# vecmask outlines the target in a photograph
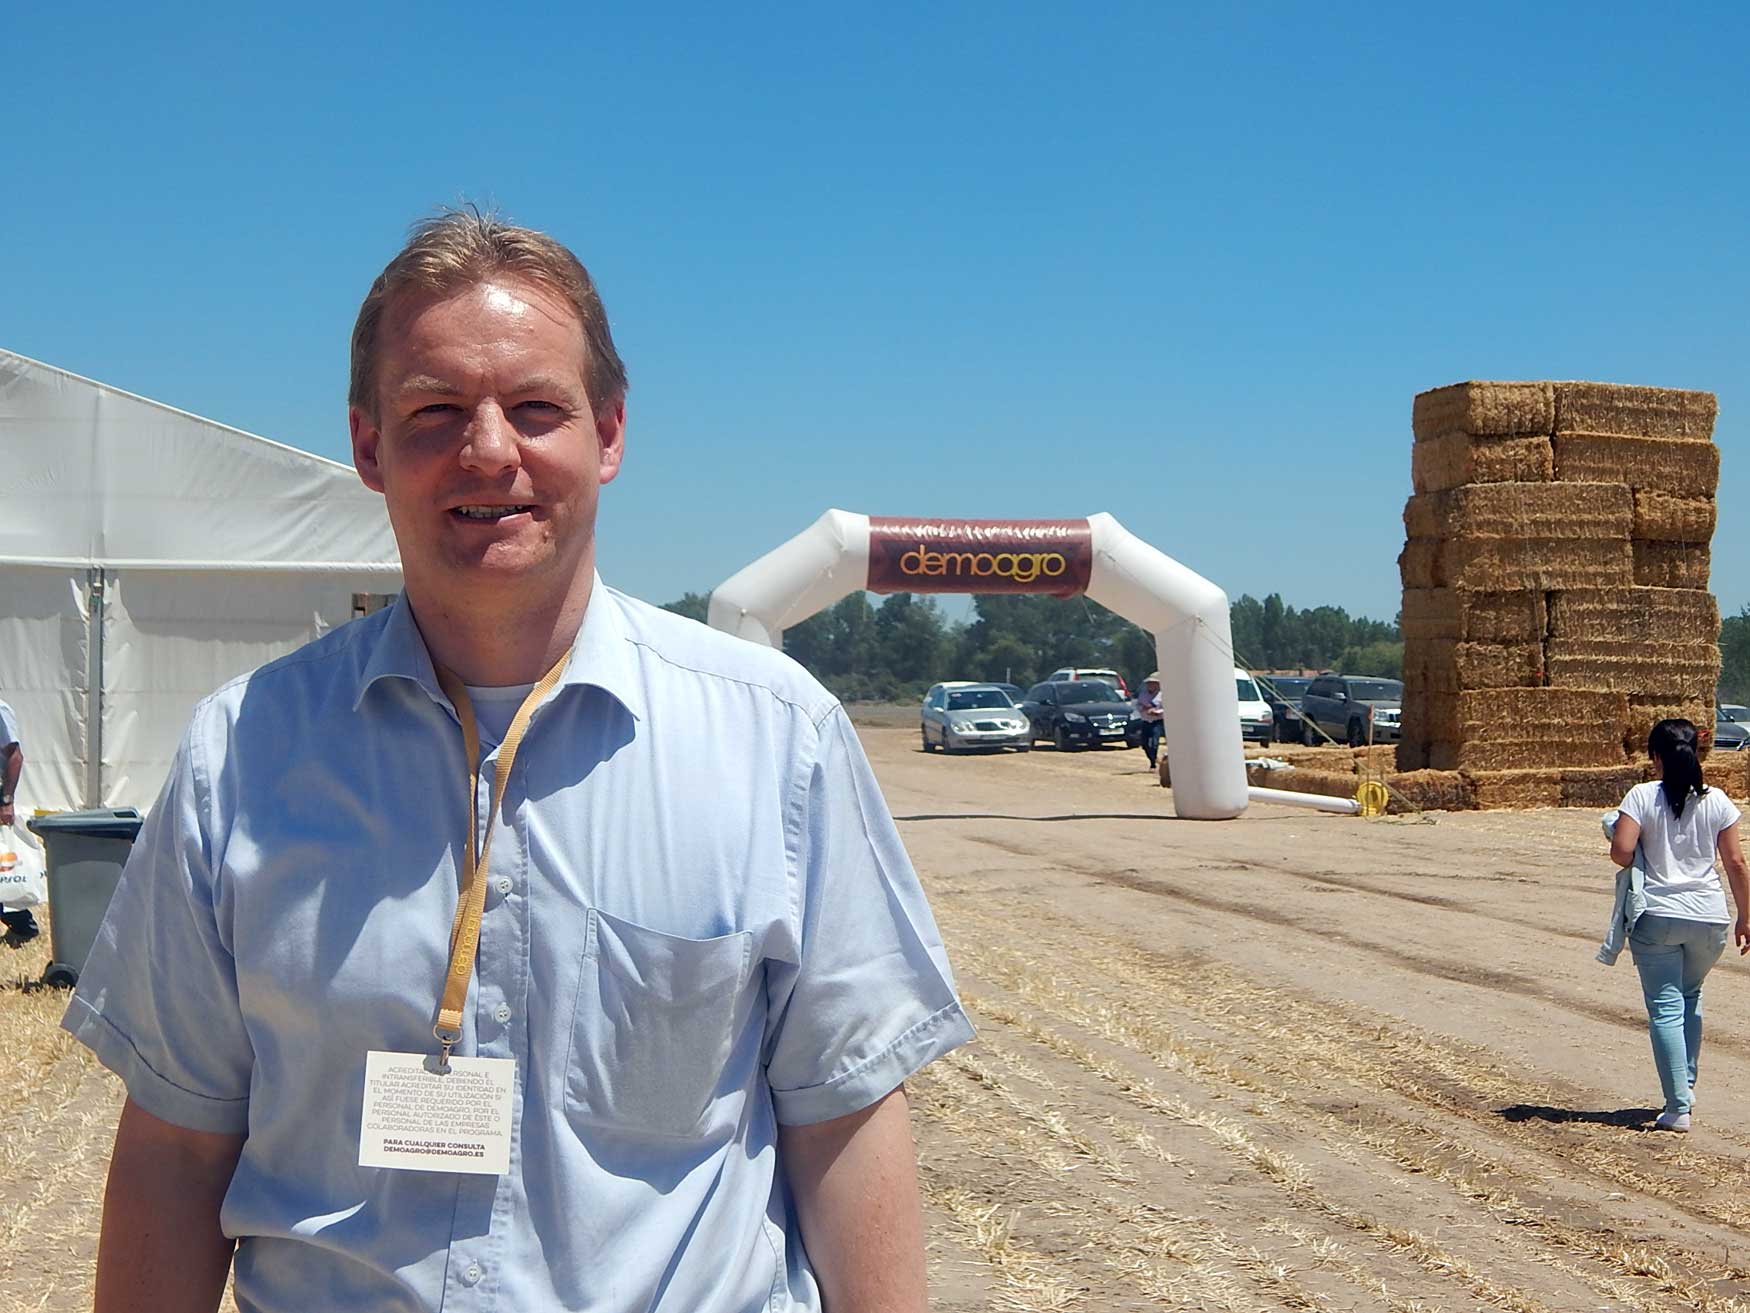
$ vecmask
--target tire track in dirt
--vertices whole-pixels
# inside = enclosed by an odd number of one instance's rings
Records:
[[[1347,932],[1324,921],[1310,925],[1308,919],[1252,902],[1224,899],[1165,883],[1131,868],[1114,868],[1038,850],[1015,842],[982,835],[966,835],[967,841],[1042,863],[1042,871],[1060,867],[1095,882],[1192,905],[1202,909],[1274,926],[1300,934],[1314,933],[1412,975],[1486,989],[1511,998],[1530,997],[1620,1029],[1645,1031],[1645,1018],[1630,1009],[1569,994],[1534,990],[1524,976],[1470,963],[1446,961],[1392,947]],[[1750,1043],[1728,1035],[1708,1037],[1709,1048],[1750,1056]]]

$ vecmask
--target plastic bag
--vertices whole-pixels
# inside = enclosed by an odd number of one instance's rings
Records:
[[[47,893],[43,854],[34,835],[23,826],[0,827],[0,906],[9,911],[39,906],[47,901]]]

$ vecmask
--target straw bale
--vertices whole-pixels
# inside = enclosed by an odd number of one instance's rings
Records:
[[[1561,806],[1611,808],[1618,805],[1629,789],[1642,782],[1645,772],[1641,765],[1629,765],[1565,770],[1561,772],[1562,795]]]
[[[1632,564],[1633,582],[1639,586],[1702,590],[1707,589],[1711,571],[1711,551],[1708,546],[1669,542],[1634,541],[1632,545]]]
[[[1602,590],[1568,590],[1549,594],[1548,631],[1550,638],[1638,640],[1644,638],[1671,640],[1713,640],[1720,630],[1719,608],[1712,594],[1702,590],[1649,587],[1634,587]],[[1405,594],[1407,615],[1409,594]]]
[[[1255,767],[1248,770],[1248,781],[1256,787],[1342,798],[1353,798],[1359,783],[1356,775],[1303,769],[1275,770],[1262,770]]]
[[[1721,457],[1716,444],[1685,439],[1664,439],[1603,434],[1577,433],[1558,436],[1553,440],[1554,479],[1565,482],[1622,482],[1633,488],[1665,491],[1678,496],[1709,497],[1717,491]]]
[[[1543,688],[1483,690],[1460,693],[1456,699],[1457,722],[1468,729],[1480,730],[1505,723],[1517,727],[1517,737],[1559,737],[1573,734],[1575,727],[1605,726],[1613,738],[1618,728],[1627,724],[1630,699],[1620,692],[1550,687]]]
[[[1473,689],[1535,687],[1543,684],[1544,653],[1540,643],[1510,645],[1454,642],[1450,640],[1426,640],[1405,645],[1404,671],[1407,692],[1412,685],[1428,693],[1456,693]]]
[[[1716,504],[1712,498],[1686,498],[1655,490],[1643,489],[1633,493],[1633,536],[1636,540],[1704,544],[1710,543],[1716,525]],[[1582,488],[1591,485],[1568,485]]]
[[[1645,758],[1651,728],[1662,719],[1688,719],[1696,728],[1701,755],[1706,756],[1711,752],[1715,715],[1711,689],[1707,696],[1686,700],[1660,699],[1655,697],[1631,698],[1628,705],[1628,726],[1625,735],[1625,746],[1631,759]]]
[[[1404,590],[1399,625],[1406,642],[1427,639],[1448,639],[1462,641],[1509,643],[1540,641],[1547,628],[1545,595],[1539,591],[1484,592],[1418,588]]]
[[[1351,749],[1342,745],[1322,745],[1314,747],[1283,745],[1274,745],[1264,754],[1285,762],[1294,768],[1340,773],[1353,773],[1355,765]]]
[[[1703,440],[1711,437],[1717,410],[1717,397],[1707,392],[1576,381],[1554,383],[1554,433],[1608,433],[1661,438]]]
[[[1685,642],[1578,639],[1551,639],[1547,646],[1547,670],[1550,683],[1556,686],[1618,690],[1642,698],[1682,702],[1698,700],[1710,695],[1718,681],[1721,663],[1718,645],[1709,639]]]
[[[1543,435],[1502,438],[1478,438],[1460,433],[1451,433],[1414,444],[1411,455],[1412,486],[1416,492],[1435,492],[1470,484],[1488,484],[1510,482],[1548,482],[1556,476],[1552,439]]]
[[[1556,540],[1537,538],[1455,538],[1436,545],[1432,562],[1432,586],[1447,586],[1481,591],[1546,590],[1619,586],[1634,583],[1634,556],[1626,536],[1620,539],[1597,538]],[[1420,582],[1405,578],[1406,586],[1417,586]]]
[[[1429,764],[1433,769],[1496,770],[1555,769],[1623,765],[1627,759],[1621,738],[1606,741],[1599,730],[1570,729],[1566,738],[1544,737],[1507,737],[1511,727],[1501,726],[1497,734],[1451,742],[1430,741]]]
[[[1440,771],[1413,769],[1389,776],[1387,782],[1396,795],[1388,803],[1388,813],[1397,814],[1416,809],[1457,811],[1474,809],[1476,805],[1475,789],[1469,778],[1457,771]]]
[[[1555,409],[1553,387],[1549,382],[1467,381],[1419,393],[1414,399],[1412,421],[1414,435],[1418,442],[1456,433],[1477,436],[1547,435],[1554,431]]]
[[[1432,539],[1409,539],[1398,559],[1402,584],[1405,589],[1433,589],[1439,586],[1440,558],[1440,542]]]
[[[1743,800],[1750,792],[1750,754],[1742,750],[1713,752],[1703,764],[1704,783],[1711,788],[1719,788],[1731,798]]]
[[[1522,809],[1562,806],[1562,771],[1551,769],[1487,769],[1467,772],[1478,809]]]
[[[1397,746],[1396,769],[1401,772],[1425,770],[1428,758],[1428,743],[1425,734],[1419,734],[1413,738],[1407,735],[1401,738]]]
[[[1469,485],[1442,492],[1413,494],[1407,501],[1403,516],[1408,538],[1496,537],[1560,539],[1629,538],[1635,519],[1634,495],[1620,482],[1591,484],[1503,483]]]
[[[1353,767],[1356,771],[1375,776],[1391,773],[1396,770],[1397,746],[1392,744],[1377,744],[1352,749]]]

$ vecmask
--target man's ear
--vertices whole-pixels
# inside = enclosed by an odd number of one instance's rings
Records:
[[[380,459],[381,433],[374,420],[358,406],[349,407],[348,416],[354,464],[360,478],[366,487],[380,494],[385,490]]]
[[[606,484],[617,475],[623,458],[625,434],[625,404],[623,397],[596,412],[595,423],[599,446],[599,483]]]

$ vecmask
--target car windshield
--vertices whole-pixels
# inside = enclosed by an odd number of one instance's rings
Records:
[[[1355,680],[1350,682],[1351,696],[1357,701],[1401,701],[1403,685],[1399,680]]]
[[[1060,704],[1069,704],[1118,701],[1118,695],[1112,686],[1100,680],[1080,680],[1072,682],[1066,682],[1059,691],[1058,700]]]
[[[1256,702],[1262,700],[1256,683],[1248,677],[1237,677],[1236,682],[1237,694],[1239,702]]]
[[[1725,719],[1739,723],[1750,722],[1750,707],[1737,704],[1720,704],[1717,708],[1717,719]]]
[[[948,699],[948,710],[999,709],[1011,708],[1012,703],[1008,696],[999,689],[991,688],[950,691]]]
[[[1297,677],[1269,678],[1268,688],[1283,699],[1297,699],[1303,695],[1312,682],[1310,678]]]

